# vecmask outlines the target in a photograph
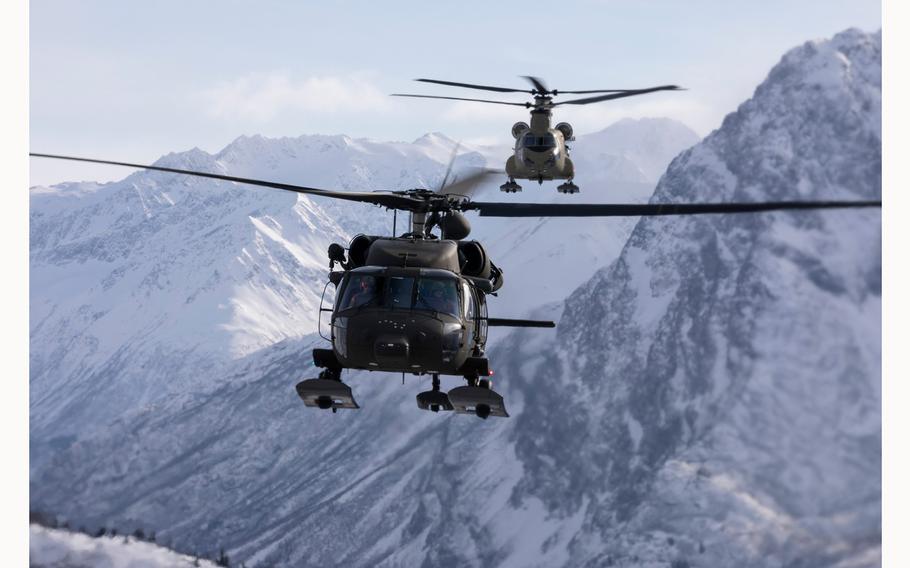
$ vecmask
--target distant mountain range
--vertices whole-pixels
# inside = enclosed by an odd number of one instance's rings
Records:
[[[327,267],[326,246],[360,232],[389,233],[391,216],[382,210],[143,171],[112,184],[68,184],[31,190],[31,505],[91,525],[152,528],[185,552],[218,543],[249,565],[440,566],[874,566],[880,557],[880,212],[838,211],[589,222],[477,219],[473,236],[489,244],[507,284],[490,309],[505,318],[530,313],[559,319],[558,330],[528,330],[493,337],[492,363],[513,419],[485,421],[420,412],[413,398],[427,380],[372,373],[347,375],[364,409],[334,415],[305,410],[293,391],[294,382],[313,373],[308,349],[324,343],[313,333]],[[528,185],[516,199],[680,202],[771,199],[878,198],[881,192],[881,35],[848,30],[830,40],[810,42],[787,53],[750,98],[703,142],[683,125],[665,120],[624,121],[574,142],[581,195],[556,197],[553,187]],[[320,135],[278,140],[243,136],[215,156],[196,150],[161,158],[169,165],[331,188],[394,189],[438,185],[455,142],[434,133],[407,145]],[[495,164],[509,149],[463,147],[457,166]],[[505,201],[493,185],[481,195]]]

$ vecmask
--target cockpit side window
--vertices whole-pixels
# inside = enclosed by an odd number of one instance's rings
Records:
[[[462,282],[462,286],[464,302],[464,306],[465,318],[468,320],[473,320],[475,316],[475,309],[470,287],[466,282]]]
[[[379,283],[377,277],[369,274],[359,274],[353,273],[350,276],[340,303],[339,302],[340,310],[346,310],[369,305],[375,305],[379,297]]]
[[[457,280],[445,278],[431,278],[421,277],[418,282],[414,308],[418,310],[430,310],[459,317],[460,307],[460,301],[457,286]]]

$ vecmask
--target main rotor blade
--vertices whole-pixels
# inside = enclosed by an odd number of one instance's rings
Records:
[[[535,106],[531,103],[522,103],[499,101],[481,99],[465,98],[442,96],[407,94],[392,94],[389,96],[436,99],[455,100],[464,101],[479,102],[517,106],[528,108]]]
[[[454,181],[440,192],[445,195],[455,195],[459,196],[470,197],[480,185],[482,185],[488,178],[499,177],[506,174],[503,170],[487,168],[477,168],[461,177],[457,175],[454,177]]]
[[[593,97],[574,99],[553,103],[553,106],[572,104],[570,105],[581,105],[588,104],[638,95],[646,94],[659,91],[676,90],[683,90],[675,85],[666,85],[652,88],[626,91]]]
[[[467,202],[461,207],[465,210],[477,210],[481,216],[498,217],[613,217],[636,216],[660,216],[706,214],[747,213],[781,210],[797,210],[881,207],[881,201],[797,201],[742,203],[699,203],[599,204],[508,203],[498,202]]]
[[[637,89],[611,89],[589,90],[561,90],[561,89],[556,91],[560,94],[582,94],[605,93],[616,93],[629,92],[639,90]]]
[[[121,166],[215,179],[294,192],[302,194],[326,197],[336,199],[368,203],[391,208],[416,211],[425,207],[425,201],[391,193],[333,191],[275,182],[204,172],[157,166],[88,158],[36,153],[28,154],[35,157],[58,159]]]
[[[534,87],[537,93],[544,95],[553,93],[546,86],[541,78],[530,76],[523,76],[523,78],[529,81]]]
[[[443,85],[469,88],[496,92],[509,93],[517,92],[524,93],[531,93],[531,91],[527,89],[517,89],[473,84],[447,81],[430,79],[419,78],[414,81],[439,84]]]
[[[458,150],[460,146],[460,141],[455,144],[453,148],[452,154],[448,163],[444,177],[437,192],[443,194],[447,184],[457,157]]]

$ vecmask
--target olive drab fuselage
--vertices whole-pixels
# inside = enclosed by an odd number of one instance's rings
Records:
[[[470,247],[479,247],[478,243],[434,239],[369,237],[360,235],[351,242],[349,264],[337,284],[331,319],[331,342],[335,357],[343,368],[397,372],[460,375],[473,371],[483,353],[487,335],[486,305],[484,288],[491,292],[489,263],[478,262],[465,252]],[[461,272],[465,269],[480,275],[479,279],[466,276]]]

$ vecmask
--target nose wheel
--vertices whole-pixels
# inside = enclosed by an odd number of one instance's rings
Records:
[[[579,187],[574,184],[572,180],[568,180],[567,182],[562,184],[557,187],[557,191],[564,194],[575,194],[580,192]]]
[[[360,409],[353,396],[351,388],[340,380],[340,369],[326,369],[321,373],[319,378],[304,380],[296,385],[297,393],[307,407],[313,407],[325,410],[331,409],[333,413],[340,409]]]
[[[508,181],[504,184],[500,186],[501,191],[508,193],[513,193],[520,192],[522,189],[520,185],[515,182],[514,178],[510,177]]]
[[[419,408],[425,410],[429,410],[433,412],[446,411],[454,410],[447,394],[440,391],[440,382],[438,374],[432,375],[432,390],[422,392],[417,395],[417,403]]]

